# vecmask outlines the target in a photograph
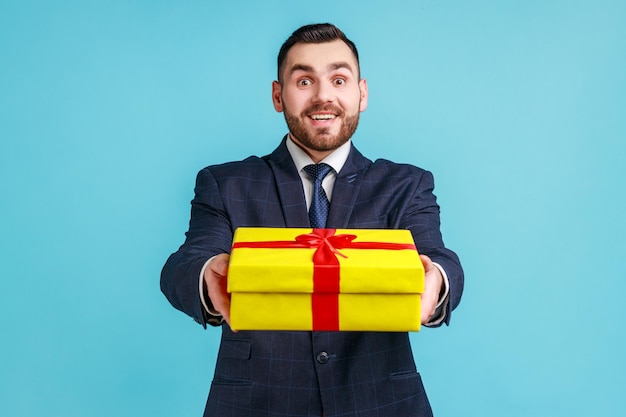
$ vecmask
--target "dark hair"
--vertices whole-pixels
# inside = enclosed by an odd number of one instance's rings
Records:
[[[281,81],[281,74],[286,57],[291,47],[298,43],[323,43],[337,40],[341,40],[348,45],[355,57],[359,66],[359,60],[357,48],[353,42],[347,38],[345,34],[337,27],[328,23],[314,24],[302,26],[293,33],[282,45],[278,55],[277,65],[278,75],[278,80]]]

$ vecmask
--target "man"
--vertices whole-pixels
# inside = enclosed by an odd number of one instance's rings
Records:
[[[426,270],[424,293],[422,297],[422,323],[434,327],[449,322],[451,312],[459,303],[463,286],[463,274],[457,255],[444,247],[439,228],[439,208],[436,202],[432,174],[421,169],[384,160],[369,161],[356,150],[350,140],[357,127],[359,114],[367,108],[368,90],[366,80],[361,78],[357,49],[338,28],[328,23],[301,27],[283,44],[278,57],[278,80],[272,84],[272,98],[275,110],[284,114],[290,132],[272,154],[205,168],[198,174],[189,228],[185,243],[168,260],[162,272],[161,288],[173,306],[188,314],[201,324],[222,325],[222,339],[204,416],[431,416],[432,412],[413,358],[408,333],[362,332],[312,332],[230,331],[229,298],[226,289],[229,255],[234,229],[243,226],[287,227],[312,227],[319,219],[309,218],[308,208],[318,192],[308,166],[322,162],[333,168],[323,179],[322,186],[330,203],[325,228],[410,229]]]

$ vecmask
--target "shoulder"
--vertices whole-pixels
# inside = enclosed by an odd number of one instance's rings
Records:
[[[412,176],[421,177],[426,173],[431,174],[426,170],[411,164],[394,162],[383,158],[377,159],[373,161],[366,157],[353,145],[352,146],[351,153],[347,161],[348,171],[354,172],[353,170],[364,172],[366,176],[371,175],[377,176],[384,175],[391,175]]]
[[[424,176],[433,176],[430,172],[424,169],[411,164],[394,162],[384,159],[377,159],[372,163],[367,171],[371,175],[381,175],[395,177],[397,176],[406,177],[420,178]]]
[[[218,164],[208,166],[204,168],[198,173],[198,178],[208,176],[217,179],[239,178],[243,177],[248,178],[253,178],[262,174],[270,169],[265,157],[252,156],[240,161],[234,161]]]

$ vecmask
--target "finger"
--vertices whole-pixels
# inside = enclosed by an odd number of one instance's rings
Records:
[[[230,326],[230,298],[226,288],[226,278],[218,275],[213,275],[207,288],[211,302],[215,310],[222,315],[222,316]]]
[[[214,309],[223,316],[226,322],[230,325],[230,295],[227,291],[227,278],[229,259],[229,255],[225,254],[222,254],[215,257],[209,264],[205,274],[205,281],[208,294]]]
[[[434,313],[436,307],[436,303],[432,299],[428,293],[423,293],[421,299],[421,312],[420,316],[422,325],[428,323],[430,319]]]
[[[425,255],[419,255],[424,267],[425,275],[424,290],[421,296],[421,320],[422,324],[427,324],[435,312],[438,299],[439,290],[437,288],[436,280],[438,271],[433,264],[431,259]]]
[[[421,260],[424,267],[425,272],[427,272],[431,270],[433,266],[433,264],[431,260],[428,256],[420,254],[419,256]]]
[[[228,273],[229,255],[223,254],[215,257],[211,262],[209,266],[215,273],[221,276],[226,277]]]
[[[226,298],[224,302],[223,309],[221,312],[222,315],[227,324],[230,326],[230,302],[229,298]]]
[[[227,295],[224,290],[224,284],[222,283],[223,277],[222,277],[211,272],[209,272],[209,276],[206,278],[207,290],[210,300],[216,310],[221,314],[224,307]]]

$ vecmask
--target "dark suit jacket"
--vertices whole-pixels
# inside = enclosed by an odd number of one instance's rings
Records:
[[[431,409],[415,365],[407,333],[363,332],[272,332],[242,331],[235,334],[223,324],[222,338],[205,416],[321,416],[323,411],[326,416],[431,416]],[[168,260],[162,272],[161,288],[173,306],[186,313],[205,326],[209,320],[201,304],[198,286],[201,269],[207,259],[217,254],[230,252],[234,229],[244,226],[287,227],[310,227],[301,180],[283,139],[279,147],[271,154],[262,158],[250,157],[243,161],[208,167],[198,174],[189,227],[184,244]],[[451,310],[459,303],[463,286],[463,274],[457,255],[444,247],[439,227],[439,207],[433,194],[434,183],[431,173],[409,165],[396,164],[385,160],[369,161],[352,146],[348,159],[336,178],[327,224],[328,228],[375,228],[410,229],[420,253],[426,254],[443,267],[449,277],[450,293],[445,322],[449,323]]]

